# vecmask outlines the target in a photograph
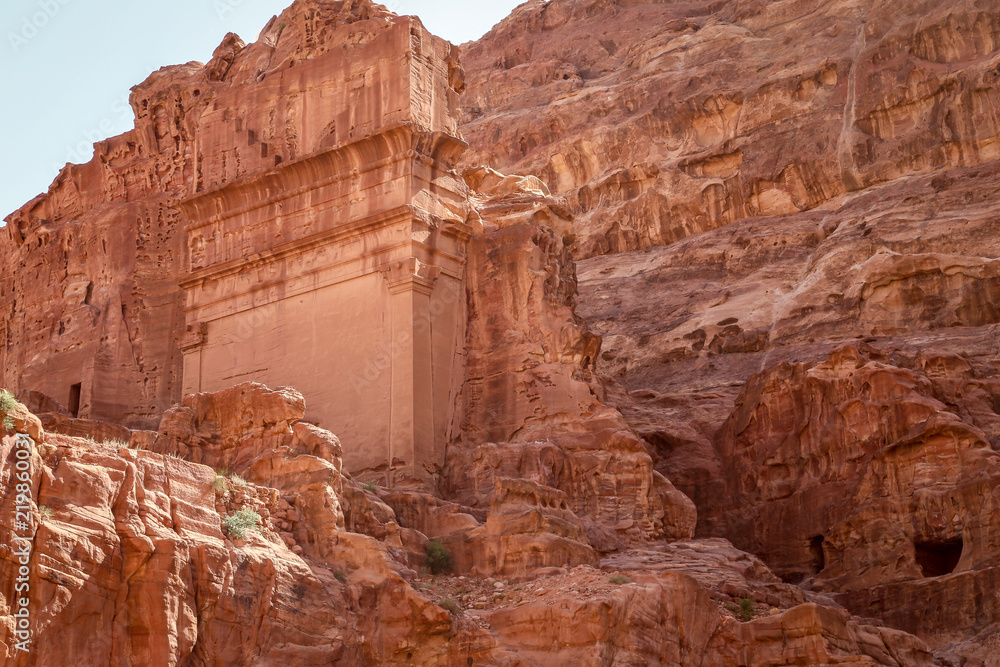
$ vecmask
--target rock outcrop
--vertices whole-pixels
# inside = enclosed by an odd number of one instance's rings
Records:
[[[289,391],[272,392],[261,386],[243,386],[215,396],[191,397],[208,411],[170,416],[167,430],[182,436],[136,432],[131,447],[50,434],[41,435],[30,462],[34,517],[30,580],[35,642],[28,654],[13,651],[11,616],[5,616],[3,645],[6,664],[54,664],[71,655],[76,664],[178,664],[190,662],[240,664],[281,661],[297,664],[359,663],[398,660],[404,636],[418,626],[432,635],[452,632],[448,613],[418,596],[399,575],[385,545],[369,537],[344,531],[339,505],[341,479],[339,449],[334,435],[288,421],[303,404],[301,396]],[[13,600],[14,492],[11,482],[13,438],[5,438],[2,453],[5,488],[2,519],[4,601]],[[259,533],[251,530],[241,539],[225,530],[223,519],[237,510],[255,510],[261,520]],[[211,468],[227,460],[251,482]],[[429,661],[441,659],[439,651],[422,639],[420,649]],[[204,463],[194,463],[178,456],[179,449]]]
[[[568,655],[582,662],[685,664],[777,664],[791,659],[848,660],[891,666],[933,664],[924,645],[912,635],[860,622],[822,595],[810,600],[797,588],[781,582],[758,560],[721,541],[679,543],[667,548],[622,553],[598,567],[592,550],[586,565],[537,571],[519,582],[415,575],[398,543],[399,528],[378,538],[353,530],[346,514],[382,515],[373,525],[396,523],[393,511],[370,492],[351,493],[358,483],[341,473],[340,447],[335,435],[297,420],[305,405],[297,391],[246,384],[222,392],[190,396],[166,415],[160,433],[136,431],[129,446],[42,432],[35,418],[18,404],[8,411],[18,429],[31,431],[38,439],[30,454],[31,552],[28,565],[34,638],[30,653],[13,650],[13,590],[19,558],[11,547],[15,526],[14,435],[5,435],[1,449],[3,495],[0,504],[0,579],[4,588],[0,610],[0,647],[5,665],[48,665],[73,657],[75,664],[168,665],[192,663],[285,664],[565,664]],[[498,516],[534,503],[549,523],[559,520],[566,533],[582,538],[582,527],[565,508],[565,498],[525,481],[507,481],[494,501]],[[724,603],[744,594],[757,595],[760,617],[741,623]],[[239,511],[254,511],[259,527],[238,535],[227,521]],[[470,601],[470,594],[479,581],[489,587]],[[491,520],[487,519],[487,535],[479,544],[490,548]]]
[[[655,468],[698,505],[698,536],[726,536],[802,587],[834,593],[843,604],[929,639],[943,661],[991,660],[996,640],[996,599],[989,594],[997,552],[993,537],[998,397],[996,196],[1000,167],[997,157],[996,73],[1000,60],[996,8],[971,0],[948,3],[773,2],[683,3],[556,0],[525,3],[482,40],[464,47],[468,89],[463,101],[468,163],[536,175],[567,201],[579,278],[578,312],[603,342],[594,373],[608,375],[602,396],[650,446]]]
[[[441,490],[450,498],[473,507],[485,507],[502,478],[523,479],[564,492],[570,510],[587,522],[592,545],[605,552],[625,541],[691,537],[696,516],[692,502],[655,470],[645,446],[617,411],[601,401],[602,389],[592,370],[601,342],[575,314],[576,286],[575,266],[567,246],[570,221],[561,200],[551,197],[545,185],[535,178],[508,177],[483,169],[467,173],[467,179],[479,198],[476,208],[482,216],[485,232],[471,243],[468,273],[469,312],[467,377],[462,394],[464,419],[460,438],[450,447]]]
[[[29,390],[63,406],[70,417],[117,423],[136,429],[155,428],[160,415],[187,394],[224,389],[245,380],[295,386],[312,396],[310,421],[335,429],[356,444],[344,454],[350,469],[399,469],[402,477],[425,478],[442,465],[461,368],[460,345],[464,337],[463,268],[467,240],[473,233],[464,182],[452,168],[465,146],[456,127],[462,74],[454,46],[428,32],[417,17],[399,17],[369,0],[299,0],[267,24],[253,44],[228,34],[210,61],[162,68],[131,90],[135,129],[98,143],[90,163],[65,166],[49,190],[10,215],[0,238],[0,262],[20,268],[0,278],[0,381],[16,393]]]
[[[1000,493],[1000,457],[968,411],[952,408],[964,394],[972,408],[977,396],[1000,396],[995,382],[978,380],[962,357],[923,354],[909,359],[898,353],[891,358],[863,345],[840,348],[819,364],[781,364],[749,379],[733,413],[716,436],[729,493],[720,504],[719,524],[705,530],[730,535],[738,546],[761,556],[781,575],[796,582],[808,576],[811,589],[835,591],[847,605],[890,620],[897,626],[923,635],[973,633],[1000,619],[1000,610],[993,595],[978,593],[995,587]]]
[[[10,216],[0,239],[0,294],[0,380],[17,394],[0,396],[0,660],[11,665],[105,664],[777,665],[798,664],[994,667],[1000,649],[1000,244],[998,240],[1000,12],[984,0],[882,2],[529,0],[478,42],[457,48],[369,0],[297,0],[250,44],[228,34],[209,62],[164,68],[132,90],[135,130],[100,143],[90,164],[66,166],[49,191]],[[32,652],[16,650],[18,576],[30,584]],[[33,438],[27,480],[15,478],[23,435]],[[33,549],[24,572],[14,537],[28,531]]]
[[[813,7],[791,0],[675,3],[592,0],[534,0],[525,4],[462,54],[467,73],[464,130],[473,148],[465,160],[503,170],[537,175],[568,200],[577,217],[578,256],[624,252],[666,244],[746,218],[811,211],[842,195],[903,177],[994,160],[998,132],[995,56],[1000,43],[1000,18],[994,7],[972,0],[945,3],[923,0],[886,4],[841,0]]]

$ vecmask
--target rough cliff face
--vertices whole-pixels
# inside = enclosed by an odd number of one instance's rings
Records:
[[[274,18],[252,45],[228,34],[210,61],[162,68],[131,90],[136,129],[96,144],[94,159],[83,165],[66,165],[48,191],[9,216],[0,240],[0,261],[21,269],[4,273],[0,287],[3,384],[16,392],[37,391],[60,403],[72,416],[118,422],[133,428],[155,428],[160,415],[186,393],[220,389],[247,379],[298,385],[315,395],[310,419],[334,425],[324,406],[384,403],[380,385],[363,363],[324,370],[358,378],[347,392],[312,386],[316,364],[281,356],[281,348],[307,349],[320,343],[302,332],[333,329],[349,318],[368,330],[364,338],[339,332],[349,348],[328,358],[364,360],[386,354],[404,333],[385,329],[383,313],[394,306],[383,282],[404,283],[408,259],[445,274],[436,284],[436,292],[458,292],[463,248],[453,237],[467,237],[462,179],[447,175],[463,144],[457,137],[457,97],[462,75],[451,45],[429,33],[416,17],[398,17],[371,1],[326,2],[301,0]],[[432,353],[452,358],[461,335],[461,317],[451,323],[452,337],[439,336]],[[396,237],[419,238],[430,251],[456,258],[440,267]],[[331,236],[349,223],[357,225],[355,245],[331,245]],[[367,435],[406,441],[388,425],[368,423]],[[433,388],[439,413],[449,399],[448,386]],[[411,437],[399,449],[433,448]],[[336,420],[344,433],[352,429],[349,419]],[[366,291],[371,308],[355,303]],[[402,229],[406,207],[413,229]],[[317,313],[330,313],[328,321],[316,321]],[[283,320],[299,325],[282,332]]]
[[[756,665],[821,664],[993,666],[1000,654],[1000,252],[996,216],[1000,12],[983,0],[885,2],[532,0],[463,53],[369,0],[298,0],[248,45],[228,35],[209,63],[166,68],[133,89],[136,130],[100,144],[91,164],[67,167],[49,191],[9,217],[0,259],[21,269],[0,277],[4,380],[21,400],[0,396],[0,650],[6,665],[133,664]],[[19,509],[17,433],[31,435],[30,493],[32,653],[16,651]],[[293,311],[270,305],[356,279],[369,282]],[[274,340],[282,340],[308,391],[281,385]],[[260,524],[241,536],[234,520],[257,516]],[[339,423],[314,406],[347,406]]]
[[[612,376],[605,396],[650,445],[656,469],[697,503],[699,536],[723,536],[760,557],[784,579],[809,590],[831,592],[854,610],[923,636],[939,648],[939,658],[995,661],[998,615],[992,590],[997,547],[994,539],[998,403],[996,194],[1000,165],[996,160],[996,80],[1000,59],[997,8],[982,2],[825,3],[777,2],[676,3],[558,0],[527,3],[464,53],[468,84],[463,129],[472,146],[465,161],[537,175],[565,199],[573,220],[580,292],[577,311],[603,340],[595,371]]]
[[[246,664],[532,664],[557,665],[570,658],[581,664],[775,664],[802,658],[818,663],[844,660],[883,665],[932,665],[930,654],[916,637],[856,620],[834,602],[780,582],[759,560],[735,550],[724,540],[694,541],[621,553],[600,563],[592,552],[579,567],[521,570],[516,580],[416,576],[426,535],[400,525],[400,518],[381,498],[392,501],[393,491],[363,487],[341,471],[341,444],[333,434],[300,421],[306,404],[298,392],[248,383],[214,394],[194,394],[165,415],[159,432],[135,431],[130,442],[99,442],[44,432],[37,418],[19,404],[5,409],[16,431],[31,433],[37,443],[30,458],[33,548],[29,560],[36,642],[30,654],[14,651],[13,587],[18,566],[14,552],[15,436],[5,436],[0,451],[3,474],[0,577],[4,587],[0,644],[5,665],[49,665],[71,658],[77,664],[109,665]],[[524,480],[508,481],[495,507],[543,502],[549,514],[563,512],[563,525],[574,524],[563,497]],[[748,623],[737,621],[722,603],[751,595],[770,613]],[[246,510],[256,511],[261,523],[241,538],[226,527],[226,518]],[[491,534],[492,512],[484,527]]]
[[[525,479],[565,492],[570,509],[591,525],[593,544],[606,551],[621,541],[691,537],[695,519],[693,503],[653,469],[651,456],[618,411],[601,402],[602,389],[592,371],[601,343],[575,314],[576,270],[565,242],[571,226],[562,201],[550,196],[545,186],[535,178],[505,177],[492,171],[478,170],[468,174],[486,230],[471,246],[468,278],[470,313],[467,344],[468,366],[462,399],[465,416],[461,440],[451,446],[442,489],[472,506],[484,504],[499,477]]]
[[[536,174],[569,200],[577,220],[577,257],[655,247],[747,218],[810,211],[837,197],[910,175],[975,164],[994,158],[998,131],[995,53],[1000,43],[1000,20],[991,4],[969,0],[946,3],[912,0],[903,3],[838,1],[816,5],[793,0],[671,3],[606,0],[528,1],[483,39],[465,49],[462,59],[468,71],[464,131],[474,149],[465,160],[511,172]]]

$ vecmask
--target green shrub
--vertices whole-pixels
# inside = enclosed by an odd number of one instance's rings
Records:
[[[739,600],[739,605],[731,603],[726,603],[726,609],[732,613],[740,620],[745,622],[752,620],[756,615],[755,603],[754,599],[744,598]]]
[[[241,509],[227,516],[223,521],[223,527],[228,536],[234,539],[243,539],[246,535],[248,530],[261,531],[261,517],[257,512],[249,509]]]
[[[617,585],[622,585],[632,583],[632,580],[628,576],[620,574],[616,574],[610,576],[608,580],[610,584]]]
[[[441,600],[438,604],[440,607],[448,611],[455,616],[462,616],[462,609],[455,600],[448,598],[445,599]]]
[[[5,431],[14,430],[15,426],[13,419],[9,415],[10,412],[17,408],[18,404],[15,397],[10,391],[4,389],[0,391],[0,412],[4,412],[2,419],[2,427]]]
[[[371,492],[375,492],[377,488],[376,482],[367,482],[362,484],[362,488],[366,491]]]
[[[18,403],[12,392],[6,389],[2,389],[0,392],[0,410],[7,411],[15,409]]]
[[[347,577],[345,573],[340,570],[334,571],[334,577],[341,583],[346,583]]]
[[[452,569],[452,559],[451,555],[440,539],[435,538],[428,543],[425,550],[427,559],[427,564],[432,574],[439,574],[447,572]]]

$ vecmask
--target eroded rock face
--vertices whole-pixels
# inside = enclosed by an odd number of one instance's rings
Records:
[[[777,664],[802,654],[821,662],[842,659],[881,665],[930,665],[930,654],[915,636],[858,622],[830,600],[779,582],[761,562],[721,540],[683,543],[619,555],[597,567],[596,554],[583,544],[584,528],[569,510],[565,494],[521,480],[499,481],[494,505],[476,548],[507,555],[497,562],[525,573],[516,538],[533,526],[551,534],[561,532],[589,564],[529,571],[520,583],[449,577],[419,577],[407,567],[406,541],[427,537],[399,527],[393,510],[374,494],[343,475],[336,436],[295,419],[304,407],[299,393],[247,384],[222,392],[192,396],[165,417],[162,433],[135,432],[130,447],[41,432],[34,417],[20,404],[8,411],[19,430],[32,430],[39,442],[30,455],[33,549],[28,566],[35,637],[31,654],[12,652],[13,590],[18,559],[11,550],[16,502],[12,429],[0,446],[3,499],[0,503],[0,583],[0,640],[6,665],[48,665],[72,656],[76,664],[171,665],[191,663],[286,664],[564,664],[568,654],[584,663]],[[757,594],[763,617],[741,624],[722,603],[744,594]],[[250,508],[261,517],[260,528],[240,538],[225,528],[223,518]],[[469,604],[470,581],[489,587]],[[207,466],[225,462],[233,466],[228,477]]]
[[[487,507],[499,478],[524,479],[565,492],[570,509],[587,523],[592,545],[605,552],[623,541],[690,537],[695,519],[693,503],[653,469],[650,455],[618,411],[606,405],[592,367],[600,348],[600,339],[592,334],[575,314],[576,286],[575,267],[567,245],[570,221],[562,201],[552,197],[538,178],[506,177],[487,169],[468,172],[465,176],[478,195],[477,208],[483,218],[484,234],[472,241],[467,272],[470,317],[467,338],[468,362],[462,397],[464,418],[460,438],[450,446],[441,486],[447,496],[472,507]]]
[[[693,664],[716,665],[826,664],[931,665],[930,641],[939,664],[994,664],[999,633],[998,576],[1000,249],[997,245],[996,83],[1000,45],[996,10],[980,1],[877,3],[843,0],[807,7],[797,0],[675,3],[593,0],[531,1],[466,52],[467,77],[454,49],[370,1],[301,0],[266,27],[255,45],[228,35],[209,63],[163,69],[134,90],[135,131],[100,144],[94,162],[65,169],[50,191],[11,216],[0,259],[23,270],[0,278],[4,378],[26,402],[9,410],[13,428],[36,438],[32,495],[52,513],[35,522],[34,589],[40,653],[10,656],[14,556],[0,549],[0,640],[11,665],[65,662],[64,651],[89,664]],[[418,331],[428,345],[409,349],[416,376],[435,349],[448,363],[421,377],[433,384],[433,411],[416,391],[396,393],[421,418],[397,423],[425,445],[418,476],[385,434],[354,415],[343,443],[308,413],[311,393],[250,383],[203,392],[201,354],[211,354],[206,380],[238,381],[246,369],[212,345],[214,270],[240,285],[227,309],[259,305],[276,295],[271,235],[315,249],[309,234],[330,232],[309,215],[336,200],[373,215],[395,181],[365,177],[357,189],[325,177],[391,155],[422,156],[414,174],[392,172],[416,194],[403,211],[420,229],[393,228],[424,254],[364,269],[394,292],[393,313],[432,312],[442,275],[459,287],[448,318]],[[8,544],[14,520],[9,436],[0,450],[0,544]],[[299,177],[318,187],[252,216],[244,204]],[[427,577],[426,547],[436,537],[451,551],[456,577]],[[222,519],[250,508],[262,516],[262,530],[235,541]],[[455,96],[467,87],[464,130],[472,146],[459,175]],[[376,93],[382,80],[408,81],[410,96]],[[186,316],[177,281],[194,270]],[[383,59],[377,42],[389,34],[402,49]],[[179,208],[198,222],[184,238]],[[327,400],[327,377],[306,388]],[[219,211],[246,217],[219,226]],[[451,233],[458,245],[427,247]]]
[[[497,576],[503,577],[522,576],[534,570],[550,567],[572,567],[583,564],[598,565],[598,555],[589,543],[583,522],[570,510],[566,493],[522,479],[497,478],[489,513],[483,526],[447,537],[443,542],[455,556],[455,571],[482,577]]]
[[[428,32],[416,17],[399,17],[369,0],[298,0],[264,27],[254,44],[228,34],[208,64],[192,63],[160,69],[131,90],[135,129],[97,144],[90,163],[65,166],[49,190],[10,215],[0,238],[0,262],[15,268],[0,279],[0,381],[15,392],[34,391],[65,407],[71,416],[153,430],[160,415],[186,394],[221,390],[245,380],[296,386],[313,397],[309,419],[348,436],[355,446],[346,453],[350,470],[399,468],[401,476],[426,478],[442,465],[460,369],[464,322],[462,269],[469,228],[465,184],[453,168],[465,145],[458,135],[457,103],[462,77],[455,47]]]
[[[966,640],[992,626],[992,614],[951,613],[967,603],[985,610],[971,583],[968,596],[946,582],[925,581],[915,562],[914,543],[926,543],[930,551],[951,549],[968,524],[977,535],[994,518],[983,502],[995,495],[997,480],[971,459],[992,460],[997,444],[997,326],[991,314],[991,266],[997,256],[991,191],[998,174],[996,162],[982,166],[896,181],[877,191],[848,196],[834,210],[743,221],[657,250],[584,261],[581,266],[581,310],[604,336],[603,364],[624,386],[612,385],[607,396],[655,447],[657,469],[697,502],[703,534],[724,534],[765,559],[785,576],[811,576],[823,550],[829,571],[828,589],[872,587],[867,604],[897,625],[948,644],[959,636],[944,629],[963,625]],[[811,376],[843,356],[835,349],[862,337],[878,350],[856,353],[880,370],[847,392],[830,377],[817,385]],[[739,536],[712,522],[716,507],[737,497],[748,503]],[[839,562],[825,531],[859,507],[867,507],[835,538],[852,542],[855,555]],[[765,382],[771,407],[748,421],[744,400],[759,390]],[[967,536],[960,549],[981,550],[983,560],[996,559],[992,538],[969,545]],[[889,483],[884,477],[897,468],[925,470],[923,477]],[[946,531],[933,497],[957,503]],[[769,518],[753,524],[751,506],[774,509]],[[987,582],[992,577],[981,563],[965,578]],[[866,461],[891,443],[900,443],[895,455],[879,454],[871,468]],[[779,453],[797,442],[805,448],[787,460]],[[921,463],[921,455],[931,452],[941,465]],[[950,453],[936,449],[946,442],[957,443]]]
[[[812,588],[840,592],[840,599],[856,610],[869,609],[900,627],[926,635],[975,633],[1000,619],[995,601],[974,591],[991,587],[996,577],[1000,457],[969,413],[949,407],[963,394],[996,395],[997,384],[978,380],[962,357],[885,355],[863,345],[840,348],[819,364],[781,364],[751,379],[737,401],[736,409],[716,436],[730,495],[721,500],[719,513],[706,519],[706,531],[727,533],[739,547],[760,555],[781,575],[795,582],[807,576]]]
[[[649,444],[655,468],[699,506],[699,535],[723,535],[766,559],[784,578],[840,594],[842,602],[933,640],[942,660],[985,659],[996,636],[993,599],[981,599],[993,576],[993,460],[997,446],[997,262],[996,195],[1000,178],[993,82],[1000,59],[996,9],[976,1],[875,4],[842,1],[806,6],[797,2],[667,3],[559,0],[527,3],[480,41],[467,47],[464,130],[472,145],[467,161],[537,175],[568,202],[579,263],[579,314],[603,340],[596,372],[609,374],[600,393]],[[943,562],[959,570],[944,577],[924,576],[923,563]],[[838,381],[845,343],[862,361]],[[961,532],[961,566],[954,554]]]
[[[624,252],[665,244],[745,218],[809,211],[841,195],[905,176],[996,159],[995,73],[1000,17],[993,7],[971,0],[947,3],[919,0],[884,5],[845,0],[808,8],[792,0],[674,3],[583,0],[526,3],[463,54],[468,86],[463,129],[473,147],[467,162],[541,177],[577,213],[578,256]]]

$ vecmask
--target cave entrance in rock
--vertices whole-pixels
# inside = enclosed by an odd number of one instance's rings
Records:
[[[811,563],[811,570],[813,574],[817,574],[825,568],[825,556],[823,547],[825,539],[823,535],[819,535],[810,539],[810,546],[809,544]]]
[[[962,538],[958,537],[950,540],[930,541],[922,541],[914,543],[916,563],[920,568],[924,577],[937,577],[952,573],[956,568],[961,557],[964,546]]]
[[[79,414],[80,403],[82,387],[82,383],[78,383],[70,386],[69,401],[68,408],[73,417],[78,418]]]

